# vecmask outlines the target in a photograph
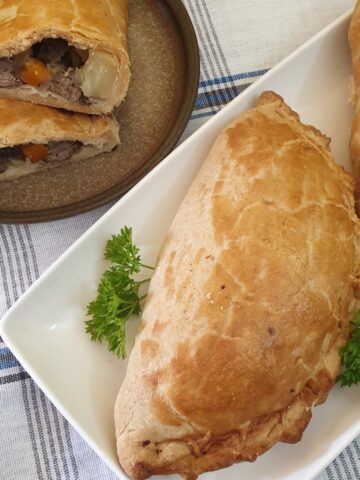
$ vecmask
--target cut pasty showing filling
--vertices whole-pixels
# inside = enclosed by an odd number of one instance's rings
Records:
[[[11,57],[0,58],[0,88],[36,90],[40,95],[54,97],[79,105],[95,105],[100,101],[106,100],[117,81],[118,72],[115,57],[103,51],[91,51],[74,47],[65,40],[58,38],[56,39],[45,39],[35,44],[27,50]]]
[[[49,169],[68,161],[88,159],[100,154],[110,152],[120,143],[119,132],[119,125],[114,115],[88,115],[70,112],[28,102],[0,97],[0,181],[9,180],[43,170]]]

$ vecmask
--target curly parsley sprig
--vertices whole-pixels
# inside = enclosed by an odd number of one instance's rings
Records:
[[[118,235],[113,235],[106,245],[104,258],[113,264],[103,275],[98,286],[96,299],[88,304],[87,313],[91,318],[86,321],[86,332],[90,334],[93,341],[107,341],[109,350],[122,358],[126,358],[126,346],[125,325],[130,316],[139,313],[141,309],[141,302],[147,295],[139,296],[139,290],[142,284],[150,282],[150,278],[138,281],[133,278],[134,274],[138,273],[143,269],[153,270],[155,268],[142,263],[138,248],[133,244],[131,228],[124,226]]]
[[[345,386],[350,386],[360,382],[360,309],[356,315],[355,319],[351,323],[351,331],[350,338],[347,344],[340,349],[340,354],[342,367],[342,371],[337,378],[342,387]]]

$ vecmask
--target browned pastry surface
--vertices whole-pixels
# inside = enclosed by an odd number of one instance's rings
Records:
[[[129,62],[126,35],[128,16],[128,0],[98,0],[94,1],[82,0],[64,0],[60,2],[53,0],[9,0],[0,3],[0,57],[8,57],[24,51],[37,42],[47,38],[63,38],[76,47],[83,49],[96,50],[104,52],[116,57],[118,65],[118,78],[113,97],[96,105],[83,105],[69,102],[42,94],[38,89],[22,88],[0,89],[0,95],[12,97],[16,91],[16,97],[36,103],[44,103],[48,105],[88,113],[107,113],[120,103],[126,94],[130,77]]]
[[[79,113],[74,113],[66,112],[46,106],[36,105],[23,101],[0,98],[0,148],[19,144],[34,143],[48,143],[49,141],[78,140],[85,144],[95,145],[101,147],[106,144],[111,149],[119,143],[119,127],[116,119],[112,116],[91,116]]]
[[[252,461],[279,441],[292,443],[299,441],[311,417],[311,408],[325,400],[339,369],[339,349],[347,339],[349,322],[356,308],[355,289],[359,280],[359,221],[354,211],[353,178],[334,162],[328,148],[329,140],[313,127],[303,125],[296,114],[274,93],[266,92],[260,98],[256,107],[244,113],[220,134],[185,198],[173,222],[161,251],[156,270],[151,283],[139,333],[130,356],[127,373],[116,402],[115,417],[118,456],[122,467],[133,479],[144,479],[154,474],[178,473],[189,480],[203,472],[221,468],[243,460]]]
[[[353,14],[351,21],[348,35],[351,52],[356,91],[360,88],[360,2],[357,2]]]
[[[360,106],[358,101],[360,97],[359,93],[360,83],[360,2],[357,2],[351,21],[348,35],[352,61],[353,71],[353,77],[351,87],[352,91],[350,93],[353,102],[356,106],[350,136],[350,152],[353,165],[356,184],[355,194],[356,208],[358,215],[360,214],[360,142]]]

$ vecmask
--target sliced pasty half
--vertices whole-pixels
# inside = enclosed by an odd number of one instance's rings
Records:
[[[91,116],[83,114],[62,111],[52,108],[21,101],[0,98],[0,182],[52,168],[67,160],[79,160],[93,157],[101,153],[111,151],[119,142],[119,126],[114,116]]]
[[[354,290],[359,280],[359,221],[354,211],[353,178],[333,161],[329,148],[329,140],[313,127],[302,124],[298,116],[273,92],[262,94],[256,107],[244,113],[220,134],[185,198],[171,226],[160,254],[143,313],[141,326],[130,356],[126,376],[116,401],[115,418],[118,457],[124,470],[134,479],[145,479],[152,475],[178,473],[187,479],[195,479],[200,473],[225,467],[240,461],[252,461],[279,441],[290,443],[299,441],[311,417],[312,407],[325,400],[339,371],[339,348],[347,341],[349,320],[353,318],[357,305]]]
[[[128,16],[128,0],[98,0],[94,1],[80,0],[45,1],[41,0],[8,0],[0,3],[0,96],[26,100],[41,104],[87,113],[108,113],[123,100],[128,89],[130,74],[126,35]]]

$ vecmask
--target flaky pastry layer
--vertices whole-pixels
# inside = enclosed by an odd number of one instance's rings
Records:
[[[67,112],[49,107],[29,103],[24,101],[0,98],[0,148],[29,143],[41,143],[45,144],[52,141],[79,141],[86,145],[93,145],[100,149],[112,150],[119,142],[119,126],[114,116],[91,116],[79,113]]]

